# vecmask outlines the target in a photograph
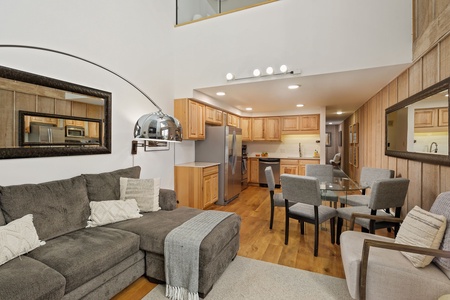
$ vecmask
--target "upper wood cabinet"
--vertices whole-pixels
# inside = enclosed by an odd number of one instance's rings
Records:
[[[227,115],[227,125],[229,126],[240,127],[239,116],[229,113]]]
[[[205,140],[205,105],[192,100],[190,99],[184,98],[182,99],[176,99],[174,102],[174,115],[180,122],[182,126],[183,130],[183,139],[190,140]]]
[[[448,125],[448,107],[442,107],[438,108],[414,109],[414,132],[428,132],[443,131],[447,131]]]
[[[240,120],[240,126],[242,130],[242,141],[251,141],[252,139],[252,125],[251,118],[247,117],[241,117]]]
[[[222,111],[212,107],[206,106],[205,107],[205,120],[206,124],[217,125],[222,125],[223,123],[223,113]]]
[[[320,114],[314,114],[312,115],[285,116],[281,118],[281,130],[283,134],[291,134],[312,133],[319,133],[320,129]]]
[[[252,123],[251,132],[251,139],[254,141],[277,141],[281,140],[281,134],[280,127],[281,117],[259,117],[257,118],[251,118]]]

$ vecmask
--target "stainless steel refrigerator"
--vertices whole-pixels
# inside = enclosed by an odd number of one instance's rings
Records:
[[[225,205],[238,197],[241,190],[241,180],[242,174],[241,170],[242,158],[242,129],[230,126],[207,126],[205,133],[205,140],[200,141],[196,141],[195,148],[195,160],[198,162],[215,162],[220,163],[219,168],[219,199],[216,204],[221,205]]]

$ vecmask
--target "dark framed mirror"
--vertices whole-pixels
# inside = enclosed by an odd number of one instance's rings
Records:
[[[103,154],[111,154],[111,108],[112,94],[108,92],[27,72],[0,66],[0,137],[0,159],[60,156]]]
[[[450,85],[450,77],[386,109],[386,127],[385,154],[391,156],[425,162],[435,164],[450,165],[450,142],[448,137],[449,129],[449,111],[448,113],[449,101],[448,96]]]

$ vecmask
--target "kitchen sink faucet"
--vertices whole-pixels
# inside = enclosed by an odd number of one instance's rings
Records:
[[[429,152],[432,152],[433,145],[434,143],[435,147],[434,153],[437,153],[438,151],[438,146],[436,142],[432,142],[430,146],[430,148]]]

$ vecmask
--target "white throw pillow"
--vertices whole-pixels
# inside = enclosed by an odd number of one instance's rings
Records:
[[[137,203],[139,207],[142,212],[148,212],[157,211],[161,209],[159,205],[160,178],[144,179],[138,179],[120,177],[120,199],[124,200],[127,199],[136,199]]]
[[[1,265],[12,259],[29,252],[38,247],[45,244],[45,242],[39,240],[36,230],[33,223],[33,214],[28,214],[19,219],[12,221],[6,225],[0,227],[0,265]]]
[[[87,227],[94,227],[108,224],[130,219],[139,218],[143,216],[139,213],[139,209],[135,199],[130,199],[126,200],[118,200],[96,201],[90,201],[91,214],[89,218],[87,223]]]
[[[444,216],[438,215],[424,210],[417,206],[415,206],[407,215],[402,223],[395,240],[396,243],[429,248],[438,249],[442,240],[446,227],[447,220]],[[402,252],[403,255],[408,258],[415,267],[424,267],[431,263],[434,257],[433,256],[429,256],[407,252]]]

